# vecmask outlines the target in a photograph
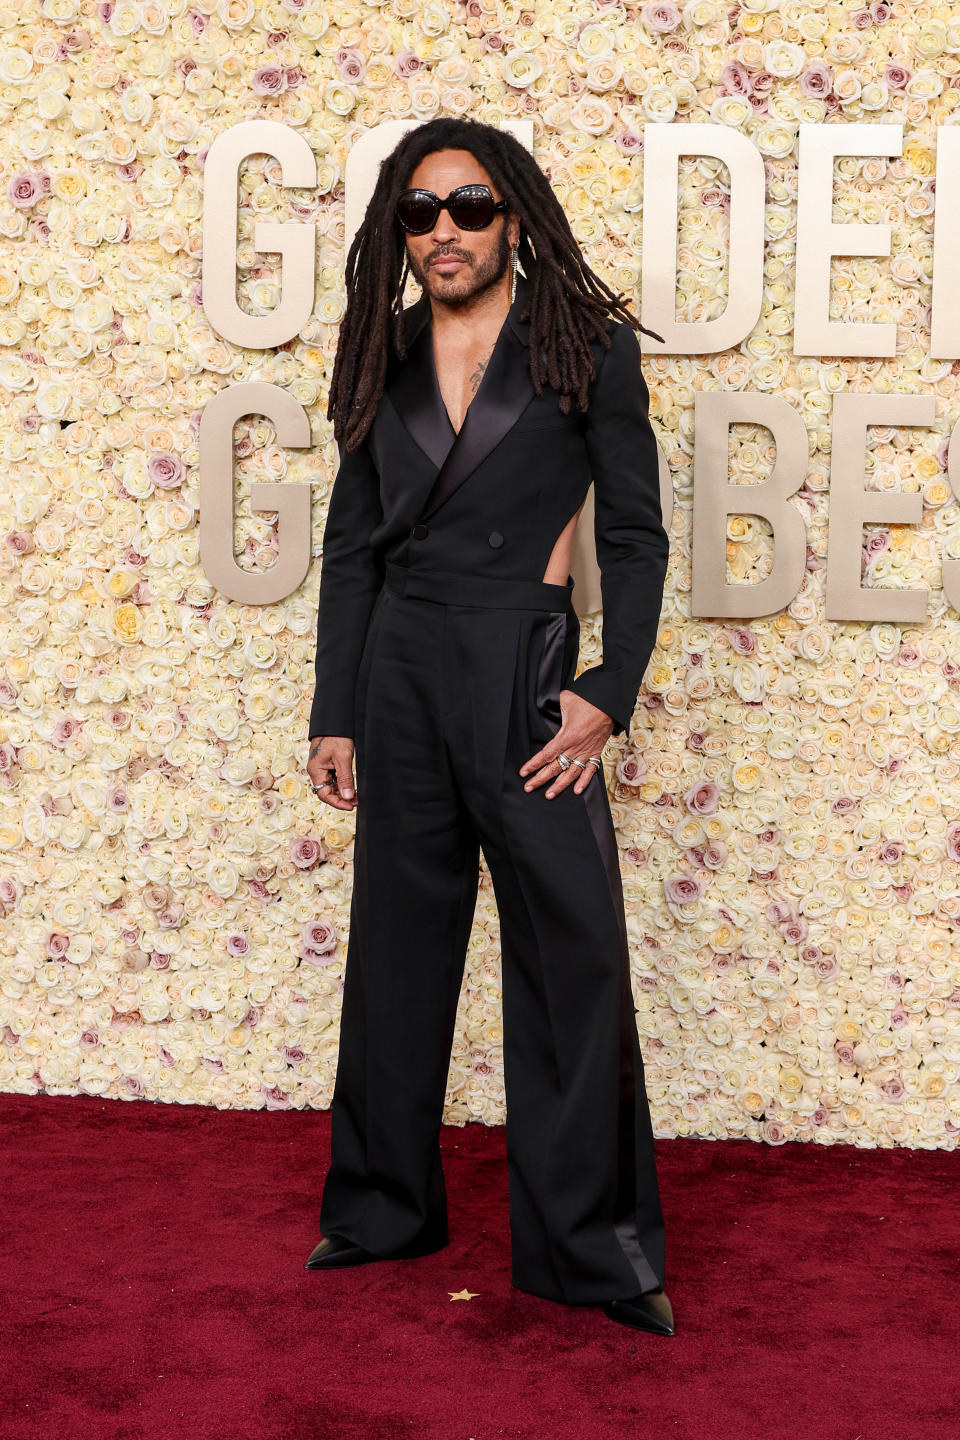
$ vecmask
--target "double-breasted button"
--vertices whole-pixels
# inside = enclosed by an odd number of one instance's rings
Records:
[[[504,542],[504,537],[500,532],[494,531],[488,536],[488,544],[495,549],[500,548]]]
[[[429,530],[427,526],[421,522],[413,526],[412,533],[413,538],[421,540],[427,537]]]

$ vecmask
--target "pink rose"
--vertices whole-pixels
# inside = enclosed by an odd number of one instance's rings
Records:
[[[799,76],[799,87],[803,95],[814,98],[822,98],[829,94],[832,89],[834,76],[831,68],[818,59],[811,61]]]
[[[254,93],[266,97],[272,97],[283,93],[287,88],[286,76],[282,68],[275,64],[269,63],[259,67],[254,73],[251,82],[251,87]]]
[[[413,50],[405,49],[398,52],[394,62],[394,71],[399,79],[410,79],[421,67],[421,62]]]
[[[239,957],[247,954],[250,948],[250,943],[246,934],[242,933],[235,933],[227,937],[226,944],[227,953],[234,957]]]
[[[338,937],[336,928],[331,921],[322,917],[306,923],[301,932],[301,945],[305,946],[318,953],[332,953],[336,948]]]
[[[690,787],[683,795],[683,801],[690,814],[711,814],[717,811],[720,791],[717,784],[713,781],[701,781]]]
[[[704,882],[700,877],[686,872],[677,872],[664,878],[663,884],[664,896],[668,903],[679,904],[691,903],[702,898],[705,890]]]
[[[325,848],[320,840],[313,836],[296,837],[291,843],[290,850],[290,860],[298,869],[305,870],[310,869],[327,858]]]
[[[882,531],[877,531],[866,537],[861,546],[861,553],[864,563],[869,565],[877,554],[881,553],[889,548],[890,540],[888,532]]]
[[[15,206],[20,209],[29,209],[40,199],[44,189],[40,172],[28,171],[18,171],[13,174],[7,183],[6,192],[7,199]]]
[[[366,72],[366,61],[361,51],[355,48],[341,48],[336,54],[336,61],[341,77],[345,82],[354,84],[362,82]]]
[[[81,728],[81,722],[68,717],[62,717],[57,723],[50,738],[50,743],[59,748],[64,747],[69,741]]]
[[[6,537],[6,542],[9,548],[16,554],[23,555],[33,553],[35,546],[32,534],[26,530],[11,530]]]
[[[702,857],[700,863],[710,870],[720,870],[728,857],[728,847],[723,840],[717,838],[709,841],[702,849]]]
[[[947,826],[946,833],[946,853],[952,860],[960,861],[960,821],[954,821]]]
[[[159,451],[150,456],[147,466],[148,474],[156,487],[165,490],[174,489],[181,485],[186,475],[186,470],[181,458],[167,451]]]
[[[752,92],[752,83],[750,73],[740,61],[726,61],[721,68],[719,82],[719,88],[727,95],[748,97]]]
[[[281,1089],[278,1085],[269,1088],[261,1084],[260,1091],[264,1099],[266,1110],[287,1110],[291,1108],[291,1099],[289,1094]]]
[[[677,28],[681,20],[681,13],[678,6],[670,0],[651,0],[641,8],[640,17],[646,28],[657,34],[668,34]]]
[[[622,784],[630,786],[640,785],[647,772],[647,768],[643,757],[632,751],[626,750],[617,762],[615,770],[616,777]]]
[[[835,955],[828,955],[824,954],[814,962],[814,969],[820,981],[827,982],[836,979],[841,973],[839,961]]]

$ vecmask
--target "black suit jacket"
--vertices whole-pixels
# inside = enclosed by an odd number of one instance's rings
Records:
[[[610,349],[592,341],[597,368],[587,414],[560,412],[557,392],[548,387],[537,397],[528,369],[530,324],[518,318],[531,288],[518,272],[516,295],[459,433],[454,430],[441,395],[434,362],[430,301],[426,293],[404,312],[408,354],[403,362],[391,353],[383,395],[365,443],[354,453],[345,450],[334,482],[323,541],[316,656],[316,683],[309,734],[353,737],[355,685],[370,615],[383,581],[386,559],[425,572],[541,581],[555,541],[594,483],[595,534],[603,607],[603,663],[581,673],[571,688],[613,718],[616,734],[627,730],[657,633],[669,548],[661,512],[656,444],[648,416],[648,396],[636,332],[624,321],[612,321]]]

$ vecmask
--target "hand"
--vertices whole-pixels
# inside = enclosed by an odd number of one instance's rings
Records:
[[[599,757],[614,728],[613,718],[571,690],[562,690],[559,695],[562,723],[556,735],[520,768],[520,776],[530,776],[523,789],[530,791],[552,781],[545,798],[550,799],[572,783],[576,793],[581,793],[590,782],[598,766],[585,762],[584,768],[572,763],[573,759],[587,762],[590,755]],[[569,758],[571,763],[565,770],[555,758],[561,753]]]
[[[333,736],[310,737],[307,771],[319,799],[335,808],[343,810],[355,809],[357,803],[353,770],[354,741],[350,738]]]

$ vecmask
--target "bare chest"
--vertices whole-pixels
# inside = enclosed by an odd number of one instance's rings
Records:
[[[459,432],[471,401],[477,392],[494,349],[495,341],[472,347],[468,350],[455,348],[446,343],[434,341],[434,361],[439,389],[454,432]]]

